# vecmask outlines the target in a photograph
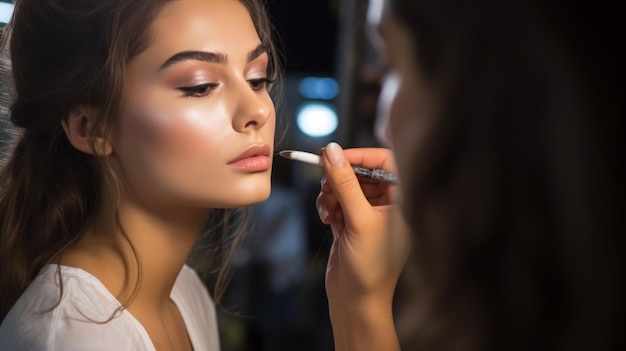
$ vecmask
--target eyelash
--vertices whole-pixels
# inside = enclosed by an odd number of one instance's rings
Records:
[[[185,97],[201,97],[209,95],[211,91],[218,87],[220,85],[217,83],[204,83],[206,84],[201,84],[193,86],[179,87],[177,89],[183,92]]]
[[[248,81],[254,91],[260,91],[268,88],[268,85],[270,85],[276,81],[275,79],[270,79],[266,77],[264,78],[253,79]]]
[[[208,96],[213,90],[219,86],[219,83],[206,83],[193,86],[179,87],[177,89],[183,92],[185,97],[201,97]],[[266,89],[268,85],[274,83],[276,79],[263,78],[254,79],[248,80],[249,83],[253,91],[260,91]]]

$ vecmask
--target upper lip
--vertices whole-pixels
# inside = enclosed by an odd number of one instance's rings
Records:
[[[258,156],[269,156],[271,152],[270,147],[266,144],[256,144],[250,146],[246,149],[239,155],[227,163],[233,163],[240,160],[251,157]]]

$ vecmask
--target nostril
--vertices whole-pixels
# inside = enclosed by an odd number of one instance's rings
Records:
[[[259,125],[259,123],[257,121],[253,120],[254,121],[250,121],[246,123],[245,128],[255,127]]]

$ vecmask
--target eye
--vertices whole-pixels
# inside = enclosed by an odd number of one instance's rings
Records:
[[[260,91],[268,88],[268,85],[274,83],[276,79],[269,79],[266,77],[262,78],[254,79],[248,80],[248,81],[251,87],[254,91]]]
[[[209,95],[211,92],[213,90],[219,86],[219,83],[203,83],[205,84],[193,85],[195,86],[178,87],[177,89],[183,92],[184,96],[191,97],[201,97]]]

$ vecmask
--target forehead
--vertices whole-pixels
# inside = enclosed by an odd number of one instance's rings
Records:
[[[191,47],[198,49],[219,49],[219,47],[240,43],[255,47],[260,41],[247,8],[239,0],[178,0],[170,3],[160,12],[152,26],[153,43],[157,45],[162,44],[187,49]],[[217,46],[212,48],[206,46]]]
[[[131,86],[137,82],[151,81],[159,77],[160,67],[172,57],[182,52],[195,51],[217,53],[223,54],[229,58],[228,67],[239,71],[248,64],[248,56],[261,42],[247,8],[238,0],[177,0],[169,3],[158,14],[150,28],[150,39],[148,47],[128,63],[126,75],[126,85]]]

